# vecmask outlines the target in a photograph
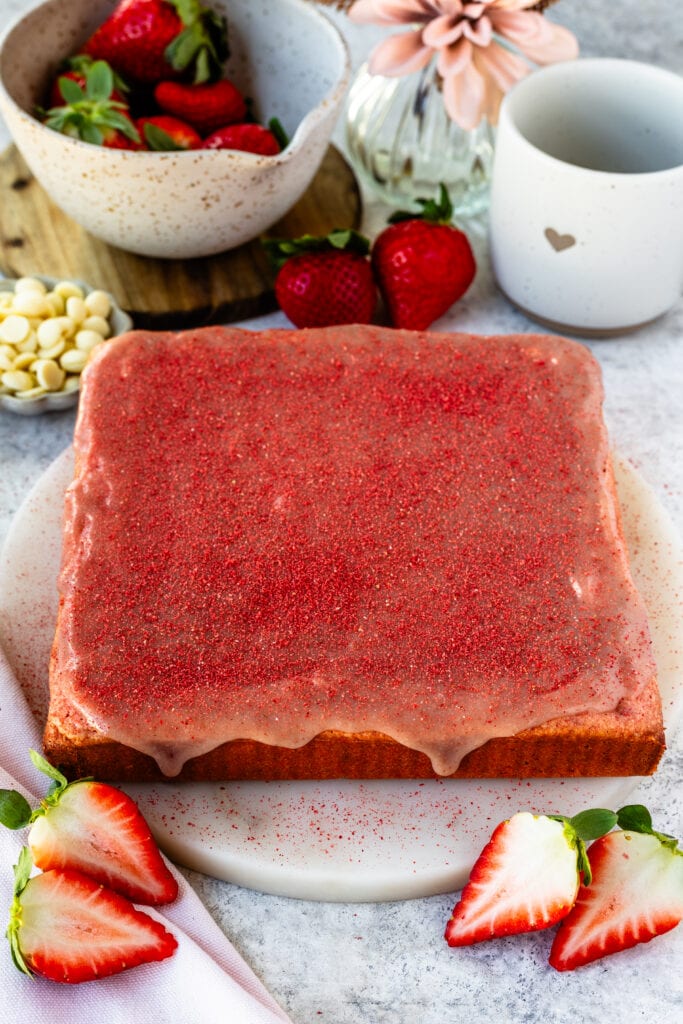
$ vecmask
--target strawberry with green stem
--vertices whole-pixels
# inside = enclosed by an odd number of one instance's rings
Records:
[[[683,918],[683,854],[675,838],[653,830],[650,813],[641,805],[628,805],[617,812],[618,830],[605,835],[591,845],[587,853],[593,878],[590,885],[582,883],[575,905],[558,930],[552,946],[549,964],[559,971],[569,971],[608,955],[647,942],[677,926]]]
[[[589,885],[591,871],[585,843],[607,833],[616,823],[616,815],[610,810],[596,809],[580,813],[572,818],[556,815],[538,815],[522,812],[499,824],[474,866],[446,927],[445,938],[450,946],[462,946],[498,937],[548,928],[567,916],[575,903],[581,877]]]
[[[177,947],[177,940],[161,923],[136,908],[124,897],[108,889],[80,871],[69,869],[52,869],[32,877],[32,860],[29,850],[23,847],[15,868],[14,892],[7,934],[14,963],[26,975],[38,974],[53,981],[73,984],[113,975],[140,964],[163,960],[171,956]]]
[[[136,125],[148,148],[153,151],[167,151],[192,150],[200,148],[203,140],[193,127],[180,119],[167,115],[154,115],[140,118],[136,121]]]
[[[369,240],[352,230],[337,230],[324,237],[306,236],[291,240],[266,239],[264,244],[278,272],[275,281],[275,295],[279,306],[297,328],[320,327],[338,324],[371,322],[377,302],[377,294],[370,264],[367,258]]]
[[[51,86],[48,103],[48,108],[62,106],[66,101],[61,86],[62,77],[74,81],[84,89],[86,85],[86,73],[92,66],[94,62],[92,58],[84,54],[78,54],[64,61]],[[127,98],[130,91],[128,84],[112,70],[113,89],[110,98],[118,101],[127,106],[129,102]]]
[[[33,763],[52,780],[52,785],[38,808],[33,810],[22,795],[14,791],[0,790],[0,823],[15,830],[31,825],[28,842],[35,865],[46,871],[52,869],[76,869],[137,903],[156,905],[172,902],[178,894],[178,883],[164,862],[145,819],[132,799],[113,786],[87,779],[70,782],[34,750],[30,752]]]
[[[107,20],[98,28],[83,47],[84,52],[96,59],[105,59],[121,74],[137,82],[152,83],[177,77],[187,77],[196,82],[206,82],[218,79],[229,54],[226,19],[197,0],[121,0]]]
[[[445,186],[441,184],[439,200],[420,199],[421,213],[398,211],[390,219],[389,226],[378,235],[372,249],[372,263],[380,291],[385,301],[391,323],[396,328],[424,330],[447,311],[467,290],[475,277],[476,263],[467,236],[452,224],[453,208]]]
[[[65,76],[59,78],[59,88],[65,103],[50,109],[42,115],[44,123],[51,129],[92,144],[113,148],[134,149],[142,148],[140,136],[130,116],[127,103],[117,97],[112,68],[104,61],[95,61],[82,70],[83,84],[76,78]]]

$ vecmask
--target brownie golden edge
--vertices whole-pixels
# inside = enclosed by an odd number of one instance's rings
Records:
[[[655,677],[651,677],[637,696],[622,699],[614,711],[589,712],[557,717],[509,736],[495,736],[465,755],[456,771],[445,777],[464,778],[551,777],[645,775],[654,772],[665,748],[661,703]],[[364,778],[439,778],[427,756],[373,729],[351,733],[327,728],[302,745],[291,747],[235,737],[196,757],[189,757],[175,778],[180,781]],[[150,781],[165,779],[154,758],[108,736],[91,725],[60,684],[64,666],[57,663],[58,640],[63,625],[64,603],[61,599],[50,673],[51,701],[44,737],[45,754],[70,777],[89,775],[118,781]],[[604,485],[614,505],[618,522],[618,503],[610,467]]]

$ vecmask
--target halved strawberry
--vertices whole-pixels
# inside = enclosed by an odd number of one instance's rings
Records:
[[[575,906],[557,931],[548,962],[559,971],[572,970],[608,955],[647,942],[677,926],[683,918],[683,854],[674,838],[653,831],[646,808],[636,805],[619,811],[619,824],[632,823],[638,830],[627,829],[612,832],[593,843],[587,852],[592,871],[591,887],[581,886]]]
[[[35,865],[42,869],[77,869],[135,902],[152,905],[164,904],[174,900],[178,892],[177,882],[164,862],[147,823],[133,800],[114,786],[86,779],[72,783],[33,750],[30,755],[36,766],[53,780],[54,786],[36,810],[32,812],[27,802],[17,794],[4,792],[0,808],[0,822],[15,829],[31,824],[28,841]]]
[[[617,817],[612,811],[587,811],[571,819],[520,812],[498,825],[474,866],[446,928],[445,937],[450,946],[461,946],[501,936],[548,928],[567,915],[575,903],[581,872],[585,877],[589,872],[584,840],[601,835],[614,825]]]
[[[57,982],[76,983],[108,976],[144,963],[159,961],[171,956],[177,947],[177,940],[160,923],[136,908],[125,898],[107,889],[79,871],[71,870],[52,870],[30,877],[32,866],[29,850],[24,847],[15,869],[15,888],[7,932],[14,962],[26,974],[36,973]]]

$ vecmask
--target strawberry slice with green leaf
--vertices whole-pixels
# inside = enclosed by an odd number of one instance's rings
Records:
[[[146,821],[133,800],[116,787],[88,779],[70,782],[34,750],[30,752],[33,763],[52,780],[53,784],[39,807],[33,811],[24,797],[13,791],[0,791],[0,823],[14,830],[31,825],[28,841],[34,863],[40,869],[76,869],[137,903],[158,905],[174,901],[178,892],[178,885],[163,859]]]
[[[127,899],[102,886],[88,876],[76,870],[51,870],[31,877],[32,862],[29,850],[24,846],[15,869],[14,893],[7,932],[14,964],[27,975],[39,974],[54,981],[73,984],[113,975],[140,964],[163,960],[171,956],[177,947],[177,940],[161,923],[134,907]]]
[[[581,885],[575,906],[557,931],[548,962],[559,971],[569,971],[616,952],[647,942],[677,926],[683,918],[683,854],[675,838],[653,830],[650,813],[641,805],[629,805],[616,812],[619,829],[596,840],[587,851],[593,878],[590,886]]]
[[[111,148],[141,149],[140,135],[130,117],[127,103],[117,96],[112,68],[104,61],[94,61],[75,77],[64,75],[57,80],[64,103],[39,114],[47,127],[82,141]]]
[[[590,867],[586,854],[586,842],[606,833],[616,824],[616,815],[610,810],[594,809],[569,818],[520,812],[498,825],[474,866],[446,927],[445,938],[450,946],[462,946],[498,937],[548,928],[569,914],[577,896],[581,876],[589,882]]]

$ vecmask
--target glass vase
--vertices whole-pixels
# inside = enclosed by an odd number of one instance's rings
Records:
[[[375,193],[392,205],[417,210],[416,199],[437,197],[441,181],[448,189],[456,216],[463,218],[479,214],[487,207],[494,145],[494,130],[485,118],[471,131],[463,129],[448,116],[442,99],[441,80],[433,61],[427,68],[407,76],[391,78],[370,74],[365,64],[361,67],[350,87],[346,110],[346,141],[348,153],[357,174]]]

